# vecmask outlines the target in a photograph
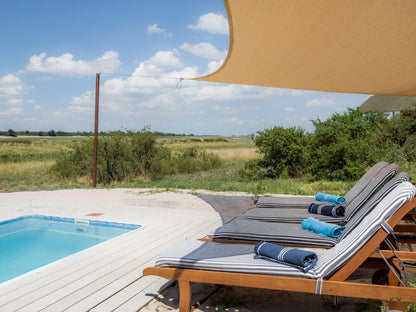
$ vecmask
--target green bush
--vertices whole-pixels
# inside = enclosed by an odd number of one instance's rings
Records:
[[[12,129],[8,129],[7,133],[8,131],[8,136],[14,137],[18,137],[17,136],[16,132]]]
[[[189,173],[197,171],[206,170],[216,167],[221,163],[219,157],[214,154],[203,151],[199,151],[194,148],[189,148],[184,151],[172,157],[171,167],[169,168],[173,171],[168,174],[175,173]]]
[[[110,134],[99,138],[97,158],[97,183],[108,184],[117,181],[131,181],[139,177],[151,178],[155,176],[161,176],[169,174],[194,172],[200,170],[206,170],[218,166],[220,162],[216,155],[203,152],[199,152],[195,149],[187,150],[176,155],[166,148],[157,145],[156,134],[145,129],[135,133],[129,131],[127,136],[124,132],[114,132]],[[77,142],[73,142],[68,152],[62,154],[52,168],[52,173],[63,178],[75,178],[83,176],[92,176],[93,170],[93,139]]]
[[[355,180],[364,174],[367,168],[379,160],[380,156],[380,130],[382,125],[388,122],[387,115],[380,113],[363,113],[356,109],[348,109],[346,113],[333,115],[325,121],[318,119],[313,122],[315,129],[314,133],[310,136],[309,147],[309,173],[316,179],[342,180],[346,181],[351,180]]]
[[[295,127],[289,128],[277,127],[258,132],[255,143],[263,157],[259,160],[252,160],[246,164],[245,168],[239,172],[241,175],[249,178],[257,179],[265,177],[274,178],[282,176],[291,177],[297,177],[301,176],[305,173],[307,161],[307,145],[307,136],[302,128]]]
[[[314,180],[321,179],[350,181],[355,180],[362,176],[366,170],[378,161],[383,160],[405,165],[416,162],[416,104],[414,109],[405,110],[390,119],[387,113],[373,112],[364,113],[356,109],[348,109],[343,114],[336,113],[326,120],[322,121],[319,119],[312,121],[315,128],[314,133],[306,134],[301,128],[287,128],[277,127],[258,132],[255,142],[262,156],[261,160],[252,160],[246,163],[244,169],[240,169],[240,176],[251,179],[272,178],[284,176],[295,177],[306,175]]]

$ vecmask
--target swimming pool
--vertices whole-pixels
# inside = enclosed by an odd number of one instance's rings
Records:
[[[110,239],[142,227],[143,225],[102,221],[61,217],[38,215],[30,215],[0,222],[0,283],[8,280],[65,257]]]

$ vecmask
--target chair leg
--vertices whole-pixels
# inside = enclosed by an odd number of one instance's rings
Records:
[[[405,312],[406,310],[405,306],[405,302],[392,301],[388,301],[388,308],[391,310],[397,310]],[[399,286],[400,284],[398,280],[392,271],[389,271],[388,278],[390,287],[391,286]]]
[[[192,295],[190,282],[186,280],[180,279],[179,281],[178,279],[179,287],[179,292],[180,296],[179,301],[179,312],[190,312],[191,300]]]

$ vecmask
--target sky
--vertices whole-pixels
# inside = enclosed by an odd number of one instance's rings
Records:
[[[223,2],[219,0],[154,0],[150,1],[112,0],[1,0],[0,5],[0,130],[31,131],[94,131],[95,73],[101,73],[100,84],[100,108],[99,131],[126,130],[137,131],[149,126],[152,131],[201,135],[247,135],[277,126],[289,127],[298,126],[308,131],[314,130],[311,120],[324,120],[335,113],[342,113],[348,108],[356,108],[370,96],[366,95],[331,93],[236,85],[185,80],[179,79],[203,76],[218,69],[226,57],[229,43],[228,22]]]

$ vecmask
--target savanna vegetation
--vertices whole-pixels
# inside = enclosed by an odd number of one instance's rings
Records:
[[[363,113],[356,109],[349,109],[341,114],[335,113],[328,119],[323,121],[319,119],[312,121],[315,129],[312,133],[306,133],[303,129],[294,127],[290,128],[276,127],[258,132],[255,143],[263,157],[246,162],[244,169],[240,170],[241,175],[251,179],[258,180],[268,178],[297,177],[306,177],[310,180],[351,181],[358,179],[374,163],[383,160],[400,164],[403,170],[414,171],[416,164],[416,109],[408,109],[390,118],[386,113],[373,112]]]
[[[202,137],[155,133],[147,129],[137,132],[113,132],[100,134],[98,156],[98,187],[143,187],[201,189],[221,191],[242,191],[256,194],[271,193],[287,193],[303,195],[311,195],[321,191],[343,195],[371,165],[380,160],[395,161],[413,176],[416,171],[415,159],[416,145],[416,111],[406,111],[392,118],[382,113],[362,113],[357,110],[351,109],[341,114],[335,114],[326,120],[314,120],[315,131],[309,133],[300,128],[290,128],[276,127],[259,131],[256,136],[238,137]],[[67,136],[63,135],[47,136],[25,136],[15,132],[18,136],[7,136],[0,140],[0,191],[90,187],[92,183],[93,139],[88,136]]]

